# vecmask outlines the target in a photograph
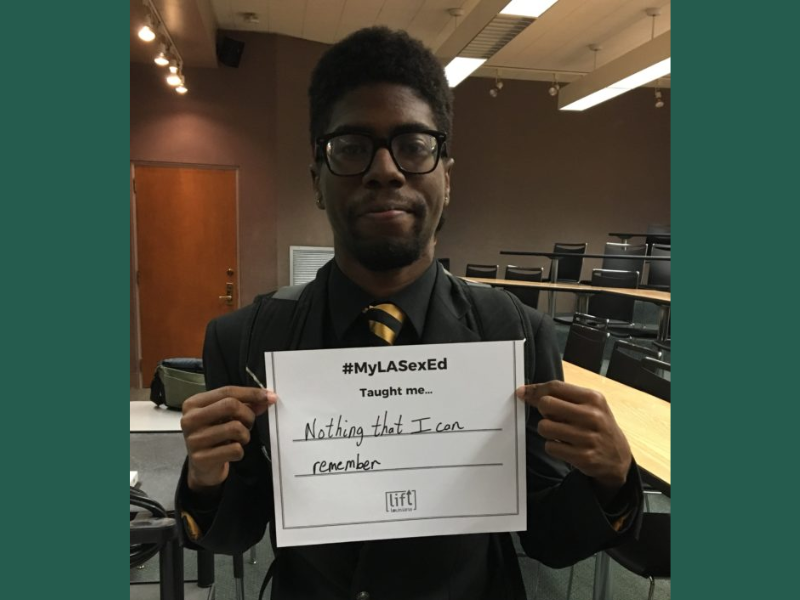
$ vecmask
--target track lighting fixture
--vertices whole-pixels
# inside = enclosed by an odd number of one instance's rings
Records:
[[[167,76],[166,80],[167,84],[173,87],[181,86],[184,82],[184,78],[180,73],[176,72],[177,73],[171,73]]]
[[[161,67],[168,66],[170,62],[167,51],[166,47],[163,43],[161,46],[161,50],[158,54],[154,59],[155,64]]]
[[[153,16],[153,12],[149,10],[146,23],[139,29],[138,33],[138,37],[142,40],[146,42],[152,42],[156,37],[156,33],[157,25]]]
[[[180,94],[185,94],[188,90],[185,84],[185,79],[182,72],[184,63],[170,35],[162,18],[152,0],[142,0],[147,12],[147,20],[138,33],[139,37],[146,42],[150,42],[158,38],[160,42],[160,50],[153,60],[160,67],[169,66],[169,74],[166,78],[167,83]]]
[[[557,76],[554,72],[553,76],[553,80],[552,84],[548,90],[549,95],[554,97],[558,95],[560,88],[560,86],[557,80]]]
[[[503,81],[499,79],[499,70],[496,75],[494,86],[489,90],[489,95],[494,98],[498,96],[499,91],[503,89],[504,85]]]
[[[664,102],[662,98],[662,94],[659,88],[655,88],[655,107],[657,108],[661,108],[664,106]]]

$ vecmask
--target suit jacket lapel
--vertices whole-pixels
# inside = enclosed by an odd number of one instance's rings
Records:
[[[470,305],[457,286],[453,284],[440,265],[437,277],[427,314],[424,333],[421,341],[425,344],[467,342],[480,341],[481,339],[477,332],[473,330],[469,316]]]

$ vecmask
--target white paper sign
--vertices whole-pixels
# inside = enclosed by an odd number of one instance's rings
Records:
[[[515,389],[524,383],[523,341],[510,341],[265,353],[267,386],[275,390],[280,401],[269,409],[277,544],[283,546],[408,537],[518,530],[526,529],[525,452],[524,404],[515,397]]]

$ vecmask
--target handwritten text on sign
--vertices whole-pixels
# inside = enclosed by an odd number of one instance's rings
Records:
[[[276,390],[280,402],[269,411],[278,546],[376,539],[525,529],[525,482],[524,405],[515,398],[513,390],[524,382],[523,341],[451,344],[266,353],[267,386]]]

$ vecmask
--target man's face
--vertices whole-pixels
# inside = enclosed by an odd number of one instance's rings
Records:
[[[424,174],[405,174],[398,169],[387,148],[379,148],[367,172],[361,175],[343,177],[332,174],[323,160],[311,166],[313,183],[318,202],[323,204],[333,231],[337,260],[354,261],[370,270],[383,271],[404,267],[421,260],[428,262],[432,259],[436,227],[449,197],[449,176],[452,160],[442,156],[434,172]],[[408,87],[395,84],[370,84],[359,87],[345,95],[334,105],[327,133],[343,131],[364,133],[385,139],[400,131],[437,129],[430,106]]]

